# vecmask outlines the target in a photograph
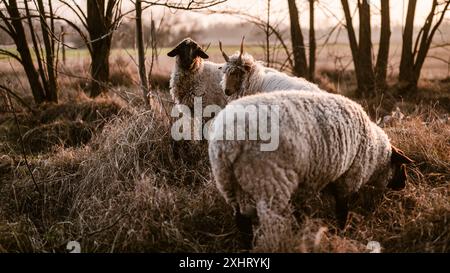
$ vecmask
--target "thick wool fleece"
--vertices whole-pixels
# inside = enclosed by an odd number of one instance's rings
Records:
[[[223,108],[226,104],[226,99],[223,93],[220,83],[223,74],[220,68],[222,65],[206,61],[198,57],[190,70],[186,70],[177,64],[176,65],[171,76],[170,85],[170,91],[172,98],[176,104],[181,104],[186,105],[192,109],[194,105],[194,97],[202,97],[202,101],[203,107],[210,105],[217,105]],[[177,63],[179,58],[177,56]]]
[[[242,67],[246,66],[250,68],[243,80],[241,89],[242,91],[233,95],[228,98],[229,101],[245,96],[261,93],[285,90],[314,91],[315,92],[326,92],[321,89],[315,84],[306,80],[306,79],[299,77],[293,77],[274,69],[266,67],[261,63],[257,61],[250,54],[244,54],[240,60],[238,52],[229,58],[231,59],[225,65],[223,70],[226,71],[235,67]],[[224,86],[224,77],[222,80],[222,86]]]
[[[357,191],[362,185],[369,183],[379,187],[386,187],[390,170],[391,146],[387,135],[378,126],[371,121],[360,105],[342,96],[325,93],[311,92],[283,91],[250,96],[234,101],[229,105],[255,105],[258,109],[262,105],[278,105],[280,126],[279,149],[272,152],[260,152],[260,141],[223,141],[214,139],[221,135],[229,106],[220,112],[214,123],[211,133],[213,137],[209,144],[209,154],[212,170],[218,189],[229,204],[243,213],[260,202],[264,202],[274,211],[282,213],[287,206],[292,194],[297,190],[312,194],[318,192],[330,183],[336,183],[344,196]]]

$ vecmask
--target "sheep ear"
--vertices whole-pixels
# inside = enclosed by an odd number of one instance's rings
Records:
[[[249,72],[251,70],[251,66],[249,65],[245,65],[243,66],[246,71]]]
[[[391,161],[392,163],[401,165],[402,164],[407,164],[414,163],[414,161],[405,155],[404,152],[394,146],[392,146],[392,150]]]
[[[180,51],[181,44],[180,44],[168,53],[167,56],[172,57],[177,57],[175,56],[179,55],[179,51]]]
[[[204,59],[208,59],[209,57],[209,55],[200,48],[198,48],[197,52],[197,56],[198,56]]]
[[[392,179],[387,186],[389,188],[393,190],[398,191],[402,190],[406,187],[407,175],[406,167],[403,163],[403,165],[395,168],[397,168]]]

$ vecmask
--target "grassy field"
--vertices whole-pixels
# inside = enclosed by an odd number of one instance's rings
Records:
[[[353,69],[353,66],[348,44],[331,44],[324,47],[319,47],[317,51],[317,69],[335,70],[345,72]],[[430,58],[425,61],[422,78],[427,79],[441,79],[450,77],[450,65],[442,61],[443,60],[450,62],[449,47],[432,48],[429,53]],[[82,63],[88,62],[89,58],[89,53],[87,49],[66,49],[66,55],[69,66]],[[401,44],[392,44],[390,50],[390,60],[388,73],[392,76],[398,73],[398,69],[401,53]],[[132,58],[136,59],[137,53],[133,47],[128,49],[112,49],[111,58],[121,58],[129,62],[133,62]],[[159,49],[159,54],[161,62],[159,64],[161,70],[167,72],[172,68],[173,62],[165,55],[172,49],[167,47]],[[264,60],[264,50],[262,45],[246,45],[245,50],[259,59]],[[223,62],[217,42],[213,42],[209,47],[208,52],[212,61],[219,62]],[[285,54],[280,45],[276,53],[273,57],[276,62],[285,62]],[[232,54],[239,50],[239,46],[224,46],[225,53]],[[10,58],[4,56],[0,56],[0,63],[5,62],[9,62]],[[378,46],[374,44],[373,52],[377,52]],[[16,53],[14,47],[8,47],[11,52]],[[150,49],[148,49],[148,55],[150,55]],[[440,60],[434,57],[440,58]]]
[[[42,105],[33,115],[16,105],[18,126],[11,111],[0,112],[0,252],[66,252],[67,243],[74,240],[80,242],[82,252],[240,252],[231,210],[218,192],[211,177],[205,142],[176,142],[170,136],[170,123],[163,110],[163,106],[154,99],[151,111],[144,109],[136,81],[137,74],[133,64],[123,51],[113,53],[110,97],[93,100],[86,97],[88,64],[85,59],[87,52],[69,52],[70,59],[60,79],[61,101],[60,105]],[[349,224],[344,231],[336,230],[332,199],[324,194],[305,204],[298,219],[284,218],[274,215],[274,225],[262,227],[257,233],[255,252],[364,252],[369,241],[379,241],[383,252],[450,252],[450,84],[448,80],[423,80],[419,92],[401,97],[391,94],[378,101],[359,100],[376,121],[399,108],[404,117],[395,119],[384,127],[394,144],[405,151],[416,163],[408,169],[409,179],[406,189],[400,192],[388,192],[379,200],[374,200],[369,189],[363,190],[359,198],[353,201]],[[7,65],[0,67],[0,79],[31,102],[23,72],[15,66],[16,72]],[[320,75],[321,83],[352,98],[353,77],[346,75],[340,77],[338,72],[328,70]],[[153,91],[165,101],[169,101],[167,90],[168,73],[172,64],[164,55],[163,50],[156,73],[162,89]],[[220,60],[217,48],[210,48],[213,60]],[[27,154],[28,166],[23,155],[21,142]],[[7,109],[3,101],[0,95],[0,109]],[[238,48],[226,48],[230,53]]]

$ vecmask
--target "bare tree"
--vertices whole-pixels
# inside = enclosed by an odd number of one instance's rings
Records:
[[[106,91],[105,86],[109,79],[109,60],[111,49],[111,43],[114,31],[119,23],[121,18],[121,0],[91,0],[86,2],[87,6],[86,26],[90,37],[89,45],[91,57],[91,75],[92,79],[91,86],[91,97],[95,97]]]
[[[358,1],[359,17],[359,45],[358,50],[359,70],[360,76],[362,80],[361,85],[361,91],[363,95],[369,96],[373,94],[375,90],[375,77],[373,68],[372,55],[371,28],[371,23],[370,6],[367,0]]]
[[[144,36],[143,32],[142,21],[142,0],[136,0],[135,4],[136,14],[136,43],[138,51],[138,61],[139,69],[140,83],[143,94],[143,97],[147,105],[149,105],[149,97],[148,99],[149,91],[149,87],[146,69],[145,60]]]
[[[237,10],[211,10],[206,12],[209,14],[223,14],[237,16],[250,23],[255,25],[265,36],[269,36],[269,42],[273,39],[276,39],[277,42],[271,44],[269,43],[269,52],[266,52],[267,46],[266,44],[264,45],[265,55],[277,55],[274,53],[280,51],[284,52],[285,60],[276,61],[269,57],[271,67],[272,66],[277,65],[277,68],[281,70],[288,70],[292,72],[294,66],[294,62],[292,58],[292,52],[287,43],[286,42],[283,31],[278,24],[271,21],[268,24],[267,20],[255,15],[250,14]],[[264,42],[267,43],[267,40]],[[267,56],[264,57],[267,59]]]
[[[270,55],[271,57],[270,50],[270,38],[272,34],[272,29],[271,31],[270,24],[271,4],[271,0],[267,0],[267,6],[266,15],[267,13],[266,19],[265,30],[264,28],[265,37],[266,63],[269,67],[271,64],[271,60]]]
[[[83,31],[79,26],[65,18],[56,18],[63,20],[78,32],[84,41],[90,54],[91,60],[91,65],[90,69],[91,79],[90,93],[91,97],[96,97],[101,94],[107,92],[107,83],[109,79],[109,59],[111,51],[111,44],[114,32],[120,23],[123,17],[121,5],[123,0],[92,0],[86,1],[86,12],[80,7],[76,0],[60,0],[65,6],[74,12],[77,17],[81,22],[82,26],[85,30]],[[84,34],[86,30],[88,37]]]
[[[315,19],[315,4],[316,0],[308,0],[309,4],[309,66],[306,56],[306,48],[303,35],[301,28],[298,10],[295,0],[288,0],[288,4],[290,19],[291,40],[292,44],[292,49],[294,60],[293,74],[297,76],[307,78],[311,81],[315,80],[316,51],[317,47],[316,42],[314,21]]]
[[[433,40],[435,34],[442,23],[445,15],[449,8],[450,2],[449,0],[443,1],[433,0],[431,9],[424,24],[417,35],[413,48],[414,23],[417,0],[409,0],[408,5],[407,12],[403,34],[402,57],[401,57],[399,77],[399,86],[403,91],[416,90],[422,68]],[[439,6],[443,6],[443,8],[439,10]]]
[[[114,32],[120,24],[122,19],[125,15],[135,11],[134,9],[122,13],[122,0],[92,0],[86,1],[86,14],[75,0],[68,2],[68,0],[59,0],[76,14],[89,34],[89,38],[85,36],[84,32],[75,24],[63,18],[57,18],[65,21],[78,32],[85,42],[88,48],[91,58],[91,97],[95,97],[103,93],[107,93],[107,83],[109,79],[109,59],[111,51],[112,40]],[[156,0],[152,1],[138,1],[148,5],[141,8],[143,10],[152,6],[161,6],[172,9],[193,10],[207,8],[224,2],[227,0],[211,0],[199,1],[193,0],[183,1]]]
[[[313,82],[315,81],[315,77],[316,57],[316,51],[317,45],[316,47],[315,27],[314,23],[315,19],[315,1],[317,0],[309,0],[309,12],[310,18],[309,27],[309,80]]]
[[[47,92],[47,101],[57,102],[57,87],[56,76],[55,39],[51,36],[55,34],[54,24],[54,18],[53,13],[52,2],[48,0],[49,9],[49,13],[50,23],[48,24],[47,20],[46,11],[44,5],[43,0],[37,0],[37,4],[39,13],[40,24],[42,33],[42,36],[46,54],[47,80],[48,84],[46,92]],[[39,62],[42,60],[38,60]],[[34,35],[34,33],[31,34]]]
[[[390,43],[391,32],[390,23],[390,13],[389,0],[381,0],[381,27],[379,47],[376,66],[375,69],[376,82],[380,90],[381,89],[385,89],[387,84],[386,82],[388,62],[389,57]]]
[[[295,0],[288,0],[289,13],[290,17],[290,23],[291,35],[292,47],[294,59],[294,75],[301,77],[308,77],[308,70],[306,56],[305,45],[303,36],[299,20],[298,10],[296,5]]]
[[[386,84],[385,80],[386,78],[389,53],[390,29],[389,6],[389,0],[382,1],[382,30],[380,36],[380,45],[379,54],[377,57],[377,64],[374,69],[372,59],[371,22],[371,14],[370,5],[368,0],[357,0],[357,7],[359,14],[359,41],[357,41],[349,5],[348,0],[341,0],[342,5],[345,17],[347,31],[354,65],[358,88],[357,93],[358,96],[373,96],[384,89]],[[382,83],[377,83],[376,79],[382,80]]]
[[[50,1],[46,10],[42,0],[38,0],[34,2],[35,9],[32,11],[27,0],[23,2],[24,6],[25,15],[21,14],[16,0],[7,1],[3,0],[1,2],[6,8],[5,12],[0,10],[0,18],[4,25],[0,25],[0,29],[7,33],[15,43],[18,54],[0,48],[0,54],[8,56],[18,61],[23,67],[27,77],[35,102],[39,104],[46,101],[53,102],[57,102],[58,98],[57,93],[57,75],[55,49],[55,37],[53,15],[53,8]],[[34,30],[33,18],[38,18],[42,33],[39,38]],[[36,58],[32,59],[32,54],[28,46],[27,36],[31,37]],[[28,36],[22,22],[25,20],[28,23],[29,33]],[[44,48],[41,47],[41,39],[43,40]],[[35,63],[36,61],[38,69],[36,71]]]

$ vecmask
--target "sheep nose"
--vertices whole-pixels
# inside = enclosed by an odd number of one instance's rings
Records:
[[[232,93],[230,89],[225,89],[225,94],[228,96],[230,96]]]

